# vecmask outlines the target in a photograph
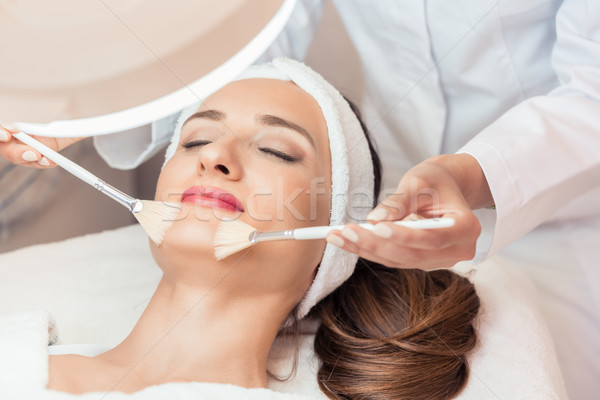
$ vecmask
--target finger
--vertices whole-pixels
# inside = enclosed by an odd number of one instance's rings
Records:
[[[46,157],[40,154],[39,156],[40,156],[39,160],[30,162],[26,162],[18,165],[34,168],[41,169],[54,168],[57,164],[53,162]]]
[[[401,263],[383,258],[375,254],[371,254],[367,252],[357,249],[358,253],[356,253],[360,258],[371,261],[390,268],[398,268],[396,269],[405,268],[411,268]],[[351,251],[350,249],[346,251]]]
[[[24,144],[12,139],[12,132],[14,131],[0,125],[0,155],[4,157],[14,164],[36,168],[50,168],[58,165],[34,149]]]
[[[326,237],[327,242],[331,244],[341,248],[346,251],[354,253],[361,257],[368,259],[371,261],[390,267],[398,267],[397,263],[395,263],[391,260],[386,259],[379,256],[375,254],[369,254],[361,248],[342,236],[340,231],[336,231],[328,234],[327,239]]]
[[[407,248],[395,248],[394,252],[387,256],[385,250],[377,253],[373,253],[366,249],[356,246],[356,244],[346,242],[343,248],[348,251],[354,252],[361,257],[378,263],[391,268],[414,269],[430,270],[451,268],[458,262],[473,259],[474,253],[465,252],[464,246],[459,245],[444,249],[432,251]]]
[[[57,164],[50,160],[46,157],[42,155],[42,157],[38,162],[39,167],[44,168],[52,168],[56,166]]]
[[[391,238],[385,238],[379,237],[372,232],[353,224],[348,224],[339,234],[345,239],[344,248],[363,257],[383,264],[390,267],[399,267],[405,264],[405,260],[414,258],[410,253],[414,253],[416,249],[405,246],[400,242],[396,241]]]
[[[458,262],[467,260],[473,257],[460,257],[461,253],[453,248],[434,252],[421,250],[409,252],[410,256],[403,257],[382,264],[392,268],[415,269],[427,270],[451,268]],[[361,257],[368,259],[372,259],[373,255],[366,251],[361,251]]]
[[[367,230],[356,225],[347,225],[349,229],[356,233],[356,240],[354,243],[370,252],[382,254],[383,251],[392,252],[398,251],[398,249],[408,248],[418,250],[434,250],[441,249],[452,246],[456,239],[451,233],[442,232],[454,228],[445,228],[425,230],[413,229],[397,225],[390,222],[380,222],[375,225],[374,231]]]
[[[12,136],[9,131],[2,127],[0,127],[0,142],[8,142],[10,141]]]
[[[11,162],[17,165],[26,166],[36,168],[48,168],[56,165],[53,163],[34,149],[24,144],[14,143],[4,145],[0,144],[0,155],[1,155]]]
[[[376,237],[388,239],[397,244],[418,249],[431,250],[447,248],[458,243],[474,243],[477,239],[481,231],[481,227],[478,218],[470,210],[464,211],[453,211],[442,216],[451,218],[455,221],[452,227],[429,229],[413,229],[397,225],[391,222],[380,222],[376,224],[373,231],[368,231],[357,226],[357,232],[358,232],[362,243],[371,240],[376,240]]]
[[[360,256],[390,267],[402,267],[402,262],[401,251],[399,254],[397,244],[392,241],[377,237],[369,231],[362,228],[355,224],[347,224],[343,230],[337,232],[344,242],[343,248]],[[365,236],[372,240],[366,245],[363,244]],[[392,255],[391,257],[387,255]]]
[[[409,248],[396,248],[391,258],[380,255],[386,251],[381,251],[375,253],[359,246],[351,240],[347,238],[348,232],[343,236],[344,231],[337,231],[327,236],[327,241],[345,250],[356,254],[360,257],[380,264],[390,268],[415,269],[429,270],[450,268],[458,262],[472,258],[472,254],[464,255],[464,249],[460,246],[454,246],[450,249],[433,251],[425,250],[417,250]]]
[[[380,264],[390,268],[403,269],[421,269],[426,270],[429,266],[422,263],[418,263],[410,262],[403,258],[398,258],[394,260],[383,258],[376,254],[370,253],[364,250],[358,250],[361,258],[377,262]],[[430,261],[429,259],[426,261]]]
[[[395,220],[403,219],[408,214],[416,212],[421,209],[439,208],[440,198],[449,199],[448,194],[442,197],[438,191],[434,189],[431,182],[423,177],[406,174],[401,180],[395,192],[387,197],[372,212],[367,215],[367,219],[372,221]]]
[[[469,236],[455,236],[450,233],[438,233],[451,228],[445,228],[433,230],[417,230],[399,226],[385,222],[377,224],[374,231],[370,231],[353,224],[349,224],[340,232],[340,236],[344,239],[343,248],[366,258],[382,263],[387,266],[399,266],[406,267],[417,265],[421,268],[426,265],[430,266],[440,264],[447,267],[452,265],[458,261],[471,259],[474,255],[477,233]],[[385,228],[390,234],[382,235],[379,228]]]
[[[371,221],[398,220],[404,218],[407,212],[409,200],[406,194],[396,192],[387,197],[368,214],[366,218]]]

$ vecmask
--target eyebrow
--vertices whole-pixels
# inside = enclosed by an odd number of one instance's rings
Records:
[[[203,119],[207,119],[215,121],[220,121],[226,118],[226,114],[220,111],[212,109],[208,110],[197,112],[192,115],[186,120],[182,126],[183,126],[189,122],[190,120],[198,118]]]
[[[261,114],[256,117],[256,122],[263,125],[272,126],[277,126],[286,128],[294,131],[299,133],[307,139],[315,150],[316,146],[314,140],[307,130],[300,126],[294,123],[277,116],[265,114]]]

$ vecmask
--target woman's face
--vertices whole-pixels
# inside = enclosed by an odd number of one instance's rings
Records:
[[[156,200],[183,202],[179,219],[173,223],[160,247],[152,246],[154,257],[166,273],[177,271],[191,278],[206,279],[206,275],[219,276],[225,267],[239,263],[242,268],[236,268],[239,278],[231,277],[231,285],[241,284],[249,290],[293,292],[297,304],[311,282],[326,245],[322,240],[300,241],[285,241],[261,243],[219,262],[214,259],[213,236],[220,222],[225,219],[238,218],[263,232],[329,224],[331,188],[331,163],[326,122],[318,105],[312,97],[291,82],[269,79],[249,79],[231,83],[212,95],[184,125],[177,151],[165,166],[158,180]]]

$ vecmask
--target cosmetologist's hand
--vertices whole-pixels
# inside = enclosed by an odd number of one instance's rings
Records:
[[[36,150],[12,137],[12,130],[0,126],[0,155],[9,161],[14,164],[37,168],[48,168],[56,166],[56,164],[44,157]],[[59,151],[84,138],[55,138],[36,136],[31,136],[54,150]]]
[[[481,231],[480,223],[471,210],[478,208],[490,206],[494,204],[487,182],[479,164],[472,156],[463,154],[437,156],[424,161],[408,171],[400,182],[395,193],[389,196],[369,214],[368,219],[374,222],[378,220],[375,232],[363,229],[354,224],[348,224],[343,230],[330,233],[326,240],[362,257],[392,268],[417,268],[425,270],[451,267],[457,262],[471,259],[475,256],[476,241]],[[455,221],[454,227],[428,230],[419,230],[398,226],[386,221],[416,218],[435,218],[437,217],[452,217]]]

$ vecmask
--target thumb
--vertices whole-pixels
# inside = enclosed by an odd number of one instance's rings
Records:
[[[409,203],[409,197],[404,193],[395,192],[387,197],[368,214],[366,218],[371,221],[398,220],[403,219],[407,214]]]

